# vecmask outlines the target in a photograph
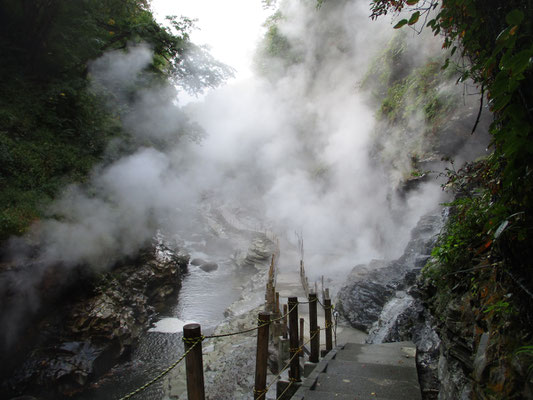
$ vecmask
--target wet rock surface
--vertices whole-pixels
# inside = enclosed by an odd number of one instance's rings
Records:
[[[399,259],[390,262],[375,260],[366,265],[355,266],[347,279],[347,283],[338,293],[338,312],[355,328],[368,332],[379,317],[385,304],[394,296],[397,291],[405,290],[415,282],[417,275],[428,260],[437,235],[443,225],[443,215],[429,215],[422,218],[411,233],[411,238],[403,254]]]
[[[54,317],[41,320],[36,327],[41,332],[41,340],[39,344],[12,376],[3,383],[2,392],[10,398],[17,395],[36,395],[40,399],[54,399],[70,396],[81,390],[94,379],[104,374],[120,360],[128,357],[131,348],[147,325],[157,309],[164,307],[168,299],[179,291],[182,275],[186,272],[189,257],[168,246],[163,237],[157,236],[150,247],[140,252],[138,257],[122,264],[109,273],[102,274],[89,295],[65,300],[69,305],[58,309]]]
[[[200,267],[203,271],[207,272],[211,272],[217,270],[218,268],[218,264],[214,262],[206,262],[202,264],[201,263]]]

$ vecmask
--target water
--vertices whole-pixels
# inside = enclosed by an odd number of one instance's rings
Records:
[[[196,266],[190,266],[188,274],[184,277],[176,306],[158,316],[153,327],[141,335],[138,345],[131,355],[131,360],[116,367],[102,379],[90,390],[76,397],[79,400],[97,399],[102,400],[118,399],[146,383],[179,358],[183,353],[182,333],[183,325],[189,322],[196,322],[202,324],[202,332],[208,334],[225,319],[224,312],[228,306],[240,297],[241,287],[249,278],[249,274],[245,274],[229,259],[216,260],[219,266],[216,271],[206,272]],[[135,400],[159,400],[164,398],[165,394],[162,385],[161,380],[135,396]],[[192,251],[194,257],[207,255]]]
[[[377,343],[375,344],[383,343],[383,340],[388,336],[400,315],[413,304],[414,298],[403,291],[398,291],[395,296],[387,302],[383,308],[378,320],[373,325],[368,334],[367,343]]]

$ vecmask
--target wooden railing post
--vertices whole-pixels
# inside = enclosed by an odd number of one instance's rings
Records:
[[[332,316],[331,299],[327,298],[324,301],[325,320],[326,334],[325,332],[326,340],[326,351],[328,352],[333,349],[331,348],[333,347],[332,342]]]
[[[288,321],[287,323],[288,318],[287,313],[288,315],[288,307],[285,303],[283,306],[283,338],[286,339],[288,338]]]
[[[318,301],[316,293],[310,293],[308,298],[309,302],[309,322],[310,328],[311,348],[311,352],[310,356],[309,361],[313,363],[318,363],[319,359],[319,355],[320,339],[319,332],[317,326],[317,305]]]
[[[299,357],[295,356],[299,351],[298,324],[298,297],[289,297],[288,302],[288,306],[290,311],[289,318],[289,325],[290,333],[289,337],[290,353],[291,360],[290,364],[289,375],[290,379],[296,382],[301,382],[300,375]]]
[[[299,357],[303,357],[304,355],[303,347],[304,345],[304,318],[300,318],[299,321],[300,325],[299,332],[299,345],[302,349],[299,354]]]
[[[186,370],[187,386],[188,400],[205,400],[205,395],[202,354],[202,343],[201,326],[198,324],[188,324],[183,327],[183,334],[185,351],[188,351],[191,347],[195,347],[186,355]]]
[[[257,334],[256,370],[255,371],[254,399],[265,398],[267,373],[268,353],[269,328],[270,318],[270,313],[266,312],[260,312],[258,318],[259,328]]]

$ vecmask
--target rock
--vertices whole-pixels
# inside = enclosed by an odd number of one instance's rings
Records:
[[[271,257],[279,251],[276,244],[265,235],[263,234],[259,234],[253,239],[246,256],[243,262],[243,266],[249,266],[253,267],[257,264],[265,264],[265,261],[270,261]]]
[[[120,359],[128,354],[142,332],[149,326],[150,320],[155,313],[155,307],[163,306],[169,298],[175,298],[174,294],[181,286],[182,275],[187,269],[189,260],[188,256],[180,254],[169,247],[161,236],[157,236],[152,246],[142,251],[135,259],[123,262],[112,271],[102,275],[100,282],[95,282],[91,297],[68,298],[62,311],[63,315],[55,321],[42,321],[43,325],[51,327],[42,334],[42,342],[37,351],[32,352],[9,380],[9,394],[14,395],[25,393],[42,395],[41,386],[50,393],[47,398],[55,398],[73,394],[81,390],[93,380],[108,372]]]
[[[206,262],[201,265],[200,268],[201,269],[206,272],[210,272],[214,271],[218,269],[218,264],[214,262]]]
[[[358,282],[344,288],[339,293],[338,302],[337,307],[342,316],[349,322],[352,327],[362,330],[368,333],[374,322],[377,321],[383,307],[390,296],[394,293],[392,289],[382,284],[370,280],[362,282]]]
[[[479,344],[476,353],[473,364],[474,369],[473,374],[474,379],[480,382],[484,371],[487,364],[487,352],[490,334],[488,332],[484,332],[481,336]]]
[[[394,295],[399,290],[403,290],[414,283],[419,272],[430,256],[431,250],[436,240],[438,234],[443,225],[444,219],[442,215],[428,215],[421,218],[417,225],[411,232],[411,238],[406,247],[403,255],[397,260],[390,262],[374,260],[367,265],[361,265],[354,267],[347,280],[348,284],[340,290],[338,296],[338,308],[341,315],[355,328],[368,332],[372,326],[378,319],[384,306]]]
[[[200,258],[194,258],[194,259],[190,261],[190,264],[194,266],[199,266],[206,263],[206,261]]]

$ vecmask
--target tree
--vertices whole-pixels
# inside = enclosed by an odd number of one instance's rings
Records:
[[[169,26],[158,25],[150,11],[148,0],[3,0],[0,5],[0,133],[0,240],[25,231],[32,221],[40,217],[42,208],[66,183],[83,181],[95,163],[100,161],[105,147],[111,137],[124,134],[118,112],[109,109],[102,98],[89,89],[88,63],[111,50],[119,51],[131,44],[146,43],[154,50],[146,85],[170,81],[181,89],[194,93],[219,85],[233,73],[231,69],[212,58],[206,50],[192,43],[189,35],[194,26],[193,20],[171,18]]]

